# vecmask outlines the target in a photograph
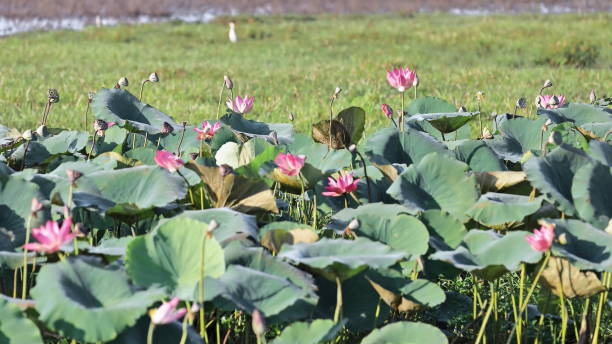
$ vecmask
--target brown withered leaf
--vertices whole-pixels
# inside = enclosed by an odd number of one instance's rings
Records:
[[[330,132],[330,120],[324,120],[319,122],[312,125],[312,137],[316,142],[325,144],[329,146],[334,149],[342,149],[349,146],[351,143],[350,133],[347,130],[342,123],[336,120],[332,120],[332,124],[331,133],[332,134],[331,141],[329,136]]]
[[[584,272],[574,266],[565,258],[555,257],[551,257],[540,278],[540,283],[547,287],[557,296],[561,295],[561,290],[563,290],[563,295],[568,298],[591,296],[605,290],[605,287],[598,278],[596,273],[589,271]]]
[[[198,164],[193,161],[189,161],[185,166],[198,174],[202,180],[211,198],[215,208],[228,207],[240,212],[251,214],[270,211],[278,214],[278,209],[272,191],[264,181],[250,179],[231,173],[223,176],[219,167],[211,167]]]
[[[476,172],[476,177],[478,182],[481,187],[481,192],[485,193],[486,192],[492,191],[496,192],[519,184],[526,181],[527,179],[525,172],[519,171],[491,171],[489,172]]]
[[[372,162],[372,165],[376,167],[378,169],[388,178],[393,181],[395,181],[398,177],[399,176],[398,172],[396,168],[389,164],[379,164]]]
[[[379,295],[384,302],[391,308],[398,311],[402,312],[406,312],[421,309],[422,305],[418,304],[407,299],[383,287],[379,284],[366,277],[366,278],[374,289]]]

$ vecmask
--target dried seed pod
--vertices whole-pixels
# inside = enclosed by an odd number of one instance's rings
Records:
[[[150,74],[148,78],[149,81],[154,83],[159,82],[159,78],[157,73],[155,72],[154,72]]]
[[[161,134],[169,134],[173,132],[174,130],[173,126],[171,125],[167,122],[163,122],[162,127],[160,131]]]
[[[28,129],[29,130],[24,131],[22,135],[22,138],[27,141],[31,141],[33,138],[33,134],[32,130]]]
[[[551,80],[546,80],[543,85],[542,88],[542,89],[549,88],[553,86],[553,84]]]
[[[118,80],[117,84],[118,84],[123,87],[127,87],[129,84],[129,79],[128,81],[127,77],[122,77]]]
[[[228,75],[224,75],[224,84],[227,89],[232,90],[234,86],[232,79]]]
[[[59,92],[58,93],[57,89],[51,88],[49,89],[48,90],[48,101],[51,103],[58,103],[60,99]]]
[[[526,98],[522,97],[517,100],[516,105],[517,108],[525,108],[527,106],[527,102]]]
[[[592,89],[589,94],[589,99],[590,103],[594,103],[597,99],[596,94],[594,89]]]

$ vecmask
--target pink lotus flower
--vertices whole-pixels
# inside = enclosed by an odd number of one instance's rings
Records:
[[[289,176],[294,176],[299,174],[301,169],[304,165],[306,157],[303,155],[294,155],[290,153],[279,153],[274,160],[275,164],[280,168],[281,172]]]
[[[564,104],[565,103],[565,99],[564,95],[556,95],[552,94],[554,95],[542,95],[538,96],[537,101],[537,105],[540,107],[548,109],[554,109],[558,108]]]
[[[226,102],[227,107],[233,111],[238,113],[245,114],[249,112],[252,109],[253,105],[254,97],[248,96],[250,95],[245,95],[245,97],[243,98],[239,96],[236,96],[234,100],[228,99]]]
[[[393,109],[387,104],[382,104],[381,107],[381,109],[387,118],[391,119],[393,115]]]
[[[328,177],[328,185],[324,188],[328,191],[321,193],[325,196],[337,197],[341,196],[346,193],[354,192],[357,188],[357,184],[360,179],[354,179],[352,173],[349,173],[345,175],[340,175],[336,181],[333,177]]]
[[[533,230],[534,235],[527,235],[526,239],[534,250],[539,251],[544,251],[548,250],[551,246],[553,242],[554,238],[554,232],[555,224],[544,224],[538,229]]]
[[[68,217],[63,221],[61,229],[56,221],[49,221],[43,226],[31,229],[33,237],[37,239],[39,243],[27,243],[22,247],[27,250],[49,253],[57,252],[61,246],[73,239],[79,233],[71,231],[72,221],[72,217]]]
[[[171,172],[176,172],[180,166],[184,165],[184,161],[175,155],[167,151],[163,150],[158,150],[154,158],[155,161],[159,166],[168,170]]]
[[[196,128],[193,129],[197,132],[198,132],[197,139],[200,140],[211,138],[213,137],[216,132],[220,127],[220,122],[215,122],[215,124],[211,125],[208,121],[204,121],[201,125],[202,129]]]
[[[184,316],[187,312],[186,308],[175,309],[179,302],[179,298],[176,297],[167,302],[163,302],[159,308],[150,310],[149,315],[153,324],[158,325],[167,324],[175,321],[179,319]]]
[[[411,70],[407,67],[403,68],[402,67],[398,68],[395,68],[387,72],[387,80],[392,87],[396,88],[399,92],[403,92],[411,87],[415,84],[416,72]]]

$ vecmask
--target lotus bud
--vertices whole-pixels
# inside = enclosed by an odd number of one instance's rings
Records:
[[[354,219],[350,221],[347,227],[351,230],[355,230],[359,228],[360,226],[360,224],[358,220],[356,219]]]
[[[550,96],[549,102],[548,100],[549,105],[555,106],[559,104],[560,102],[559,98],[555,95],[554,94],[551,98]]]
[[[212,219],[208,225],[208,230],[212,232],[213,231],[217,229],[219,225],[217,221],[213,219],[213,221]]]
[[[522,97],[521,97],[517,100],[516,105],[516,107],[519,108],[525,108],[527,106],[527,102],[526,98]]]
[[[127,87],[129,85],[129,81],[128,81],[127,77],[122,77],[118,80],[117,84],[123,87]]]
[[[48,135],[49,134],[48,129],[46,125],[40,125],[36,130],[36,134],[42,137],[44,137]]]
[[[543,85],[542,88],[543,89],[549,88],[553,86],[553,84],[551,80],[546,80]]]
[[[561,145],[563,143],[562,134],[557,131],[555,131],[549,136],[548,143],[557,145]]]
[[[252,329],[255,334],[258,338],[260,338],[265,334],[266,328],[265,320],[262,314],[256,309],[252,312]]]
[[[95,95],[95,93],[93,92],[88,92],[88,102],[90,103],[92,102]]]
[[[169,134],[173,132],[174,131],[174,127],[167,122],[163,122],[162,127],[160,131],[161,134]]]
[[[494,137],[493,136],[487,127],[484,127],[482,133],[482,138],[486,139],[490,139]]]
[[[233,173],[233,168],[230,166],[226,164],[223,164],[219,166],[220,170],[220,172],[219,170],[221,176],[224,177],[231,173]]]
[[[56,89],[50,88],[52,89],[48,89],[48,101],[51,103],[58,103],[60,99],[60,97],[58,92]]]
[[[288,116],[288,117],[290,121],[294,121],[294,115],[291,111]]]
[[[69,182],[74,186],[76,186],[75,183],[81,176],[82,178],[82,173],[79,171],[74,170],[70,169],[66,169],[65,172],[67,174]]]
[[[43,205],[37,198],[33,198],[32,200],[31,207],[31,214],[35,216],[37,212],[38,212],[43,209]]]
[[[558,236],[558,242],[562,245],[566,245],[567,243],[568,242],[566,233],[562,233],[562,234]]]
[[[482,91],[478,91],[476,94],[476,98],[479,102],[483,100],[484,99],[485,93]]]
[[[417,74],[415,73],[412,85],[414,87],[418,87],[419,83],[419,79]]]
[[[349,152],[354,153],[357,151],[357,146],[355,144],[351,144],[348,148]]]
[[[22,135],[22,138],[27,141],[31,141],[33,138],[33,134],[32,130],[28,129],[29,130],[24,131]]]
[[[149,75],[148,80],[153,83],[159,82],[159,78],[157,73],[155,72],[154,72]]]
[[[199,154],[198,152],[191,152],[193,153],[189,153],[192,160],[196,160],[198,158]]]
[[[393,115],[393,109],[389,106],[391,105],[386,104],[382,104],[381,107],[381,109],[387,118],[391,119]]]
[[[342,89],[340,87],[336,87],[334,92],[333,95],[334,98],[337,98],[340,93],[341,93]]]
[[[233,82],[229,76],[228,75],[224,75],[224,84],[225,86],[228,90],[232,90],[234,86]]]
[[[592,89],[589,94],[589,97],[590,103],[594,103],[597,100],[595,91],[596,90]]]
[[[458,110],[458,112],[467,112],[467,109],[463,106],[461,106]]]

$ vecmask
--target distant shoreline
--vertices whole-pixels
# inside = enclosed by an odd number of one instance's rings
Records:
[[[244,0],[222,1],[218,4],[208,0],[206,6],[196,5],[202,0],[185,0],[182,8],[172,8],[172,0],[152,0],[145,6],[139,7],[141,0],[125,0],[125,6],[118,8],[111,0],[100,8],[84,7],[90,0],[81,0],[75,4],[73,0],[41,0],[34,4],[22,2],[26,0],[7,0],[8,4],[0,4],[0,37],[26,32],[68,29],[73,30],[81,30],[89,26],[113,26],[121,24],[142,24],[177,20],[185,22],[208,22],[220,16],[293,14],[306,15],[329,13],[340,14],[352,14],[373,13],[380,14],[397,12],[403,14],[418,13],[443,12],[459,15],[475,16],[501,14],[519,14],[523,13],[546,14],[612,12],[612,2],[600,0],[535,1],[529,0],[519,0],[509,4],[503,1],[460,0],[456,1],[445,0],[417,1],[407,4],[399,0],[388,0],[376,7],[377,0],[364,1],[352,1],[349,6],[341,6],[314,0],[300,6],[289,1],[280,4],[271,0]],[[62,3],[73,6],[62,7]],[[46,2],[53,1],[53,5]]]

